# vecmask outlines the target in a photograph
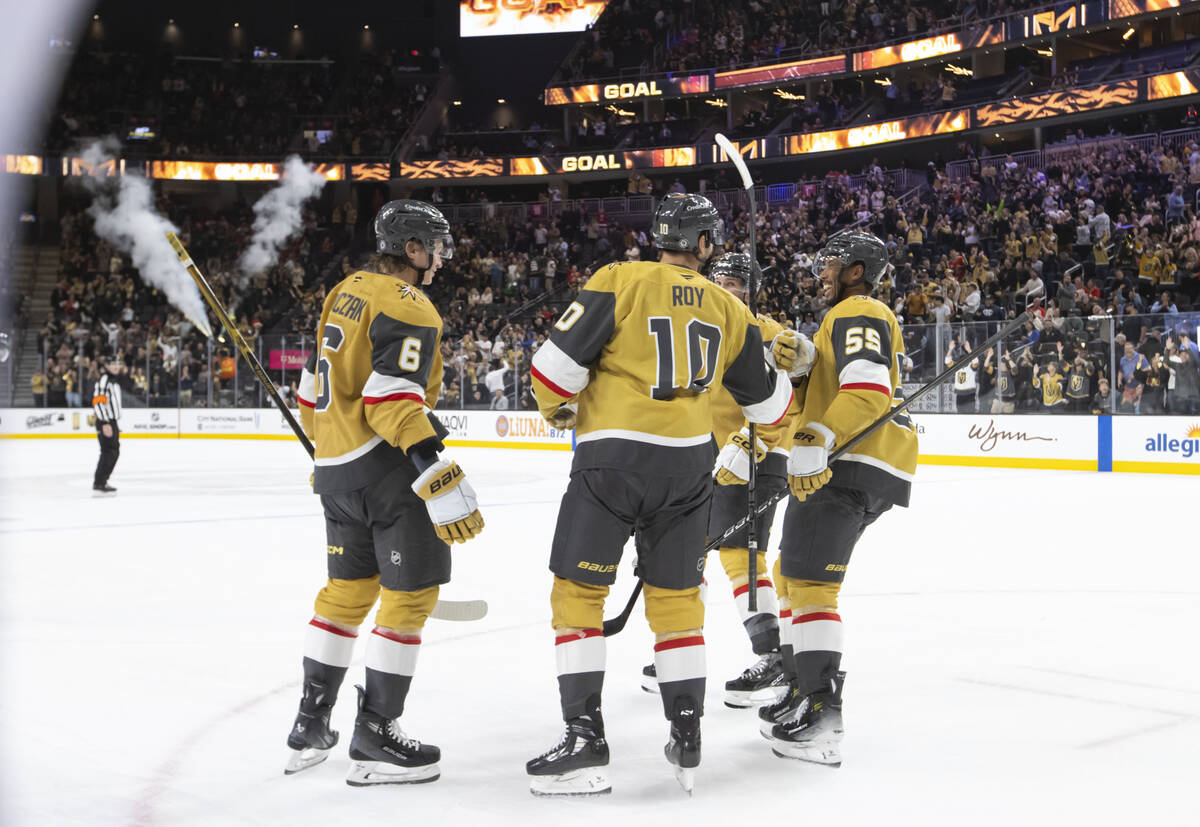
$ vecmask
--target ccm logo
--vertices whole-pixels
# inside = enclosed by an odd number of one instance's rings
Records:
[[[430,494],[436,494],[444,488],[451,487],[451,483],[464,474],[456,464],[451,469],[447,469],[442,475],[431,482],[430,489]]]

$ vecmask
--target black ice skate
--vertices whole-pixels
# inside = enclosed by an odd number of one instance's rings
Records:
[[[841,691],[843,674],[841,672],[828,691],[813,693],[803,696],[795,712],[785,721],[772,727],[772,752],[777,756],[837,767],[841,765],[840,743],[844,735],[842,715]]]
[[[359,710],[349,752],[352,762],[346,784],[358,787],[386,784],[408,784],[432,782],[440,777],[440,749],[407,737],[396,721],[373,713],[365,709],[365,690],[357,685]]]
[[[304,682],[302,697],[295,722],[287,740],[287,745],[292,751],[284,771],[286,775],[294,774],[324,761],[332,748],[338,741],[338,733],[330,728],[330,718],[332,704],[328,688],[324,683],[308,680]]]
[[[102,485],[93,485],[93,497],[110,496],[114,495],[118,492],[116,488],[106,483]]]
[[[587,715],[570,719],[558,744],[547,752],[527,762],[526,767],[532,794],[536,796],[584,796],[611,793],[611,787],[606,768],[609,762],[609,752],[599,709]]]
[[[690,795],[694,786],[694,769],[700,765],[701,751],[700,718],[696,703],[691,696],[684,695],[676,699],[671,717],[669,740],[664,749],[664,753],[669,763],[674,766],[676,779],[684,790]]]
[[[641,685],[643,691],[653,694],[660,694],[657,677],[655,664],[651,663],[645,667],[642,672]]]
[[[759,729],[763,737],[770,741],[774,739],[773,730],[775,726],[793,719],[799,714],[799,710],[805,699],[805,694],[801,692],[797,682],[793,680],[786,687],[783,695],[776,703],[762,707],[757,711],[760,720]],[[840,710],[841,686],[845,676],[845,672],[837,672],[835,690]]]
[[[782,657],[777,650],[761,656],[757,662],[745,670],[739,677],[725,683],[725,705],[732,708],[746,708],[770,705],[780,700],[788,692],[788,680],[782,665]]]

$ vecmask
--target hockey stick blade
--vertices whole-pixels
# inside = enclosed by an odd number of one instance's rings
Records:
[[[718,133],[715,136],[715,141],[726,155],[728,159],[736,168],[742,181],[743,188],[749,190],[753,188],[753,184],[751,176],[745,161],[733,144],[725,135]]]
[[[441,620],[460,622],[467,622],[481,620],[487,615],[489,606],[485,600],[471,600],[459,601],[438,599],[429,617]]]

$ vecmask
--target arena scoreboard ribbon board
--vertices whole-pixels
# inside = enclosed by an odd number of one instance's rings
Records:
[[[583,31],[596,22],[607,4],[607,0],[460,0],[460,36],[464,38],[472,37],[562,33]]]

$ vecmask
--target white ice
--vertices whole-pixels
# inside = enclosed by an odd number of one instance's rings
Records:
[[[478,490],[488,527],[480,540],[455,550],[455,579],[442,596],[488,599],[490,616],[469,625],[430,621],[403,724],[410,735],[443,747],[442,779],[425,786],[354,789],[344,784],[363,644],[333,717],[344,738],[329,761],[296,777],[284,777],[285,740],[297,703],[301,645],[313,598],[326,577],[323,525],[300,447],[280,442],[124,440],[113,499],[90,498],[94,440],[0,442],[3,494],[0,569],[0,825],[554,824],[602,821],[622,824],[987,825],[1196,825],[1200,776],[1200,584],[1196,479],[1065,472],[921,468],[910,509],[895,509],[865,533],[852,563],[841,606],[847,629],[844,766],[836,770],[776,759],[757,732],[753,713],[723,707],[720,685],[753,661],[718,561],[710,558],[707,637],[710,690],[695,796],[683,796],[661,754],[666,731],[659,700],[637,688],[653,642],[641,614],[609,646],[605,712],[613,759],[611,797],[552,802],[530,797],[522,764],[557,741],[560,729],[549,614],[548,549],[569,464],[568,453],[454,450]],[[623,570],[607,614],[617,612],[631,585]]]

